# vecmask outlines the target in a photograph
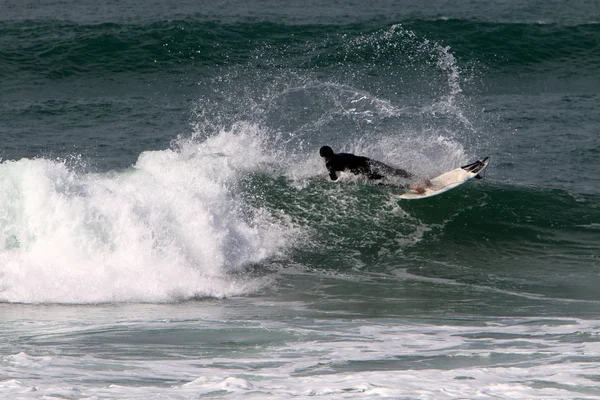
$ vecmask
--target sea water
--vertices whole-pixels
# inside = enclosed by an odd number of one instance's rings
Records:
[[[7,1],[1,4],[0,29],[0,397],[9,399],[370,398],[428,399],[499,398],[591,399],[600,397],[600,162],[600,97],[600,6],[595,2],[367,2],[179,2]],[[487,155],[492,159],[483,180],[474,180],[441,196],[421,201],[397,201],[400,189],[375,185],[349,175],[331,183],[317,150],[323,145],[373,158],[428,178]]]

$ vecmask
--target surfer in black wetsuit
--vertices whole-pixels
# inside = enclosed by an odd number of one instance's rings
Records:
[[[365,176],[370,180],[384,180],[395,177],[409,180],[417,178],[416,176],[403,169],[395,168],[378,161],[362,156],[358,156],[348,153],[336,153],[328,146],[324,146],[319,149],[320,156],[324,158],[326,163],[326,167],[329,172],[329,176],[333,181],[338,179],[337,172],[348,170],[356,175],[360,174]],[[423,193],[424,189],[418,185],[398,184],[404,188],[409,188],[419,193]],[[425,180],[426,185],[429,180]]]

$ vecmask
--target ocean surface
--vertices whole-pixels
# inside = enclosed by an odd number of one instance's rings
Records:
[[[350,399],[599,399],[600,391],[600,1],[588,1],[325,1],[0,0],[0,399],[274,399],[297,398]],[[318,150],[322,145],[374,158],[428,178],[485,156],[492,159],[483,180],[474,180],[446,194],[420,201],[398,201],[399,188],[375,185],[349,175],[330,182]]]

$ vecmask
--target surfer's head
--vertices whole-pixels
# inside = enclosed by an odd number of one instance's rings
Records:
[[[334,155],[334,153],[330,146],[324,146],[320,148],[319,153],[321,157],[330,157]]]

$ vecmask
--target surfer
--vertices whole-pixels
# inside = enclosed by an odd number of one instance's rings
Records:
[[[356,175],[361,175],[365,176],[370,180],[388,180],[389,178],[396,177],[409,180],[417,178],[416,176],[403,169],[395,168],[381,162],[363,156],[359,156],[349,153],[335,153],[330,146],[322,146],[319,151],[320,156],[324,158],[326,163],[326,167],[329,172],[329,176],[333,181],[338,179],[337,171],[349,171]],[[419,185],[400,184],[401,187],[413,190],[421,194],[426,190]],[[425,185],[429,184],[429,180],[424,180]]]

